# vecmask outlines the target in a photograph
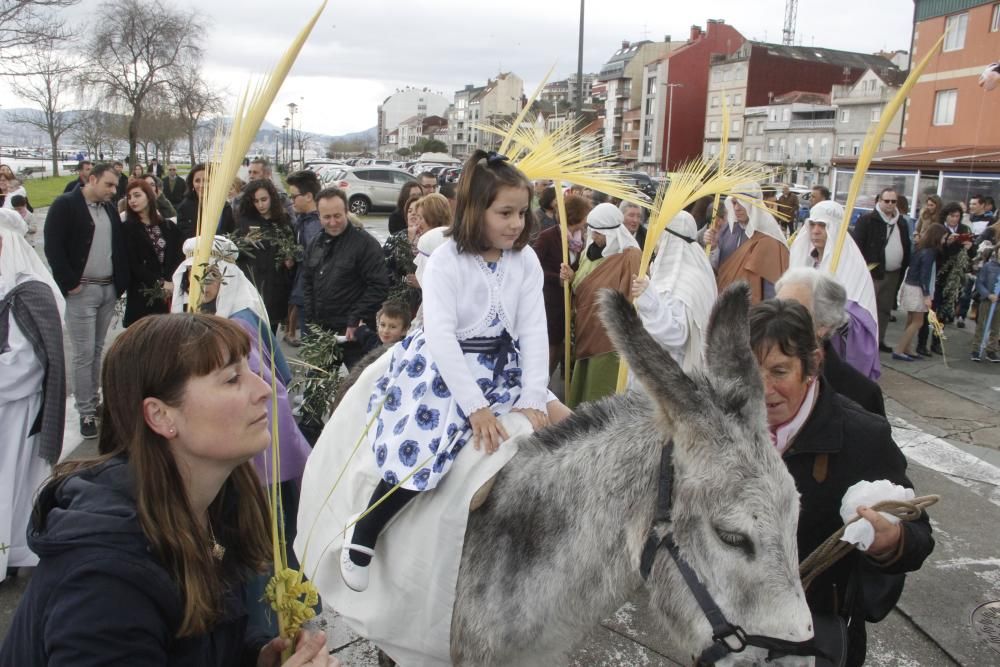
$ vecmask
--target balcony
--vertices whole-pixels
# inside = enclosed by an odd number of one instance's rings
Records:
[[[835,118],[822,118],[820,119],[800,119],[802,120],[793,119],[790,123],[790,129],[833,129],[835,124]]]

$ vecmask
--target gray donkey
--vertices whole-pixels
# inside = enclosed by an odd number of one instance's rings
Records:
[[[639,564],[648,536],[672,531],[676,546],[728,620],[752,634],[799,642],[812,637],[811,619],[797,572],[796,527],[799,501],[794,483],[766,432],[763,388],[749,344],[749,290],[742,284],[723,293],[715,307],[706,336],[706,371],[688,376],[645,331],[632,308],[618,293],[603,294],[603,319],[614,344],[644,388],[582,406],[573,417],[521,441],[516,457],[499,473],[485,503],[469,517],[454,607],[451,650],[455,665],[564,665],[568,653],[601,619],[607,617],[644,583]],[[651,607],[664,633],[693,657],[713,643],[712,628],[667,550],[656,550],[646,581]],[[672,505],[669,522],[656,520],[661,453],[673,441]],[[726,657],[717,664],[763,664],[767,652],[749,646],[745,652]],[[782,664],[811,664],[812,659],[788,657]]]

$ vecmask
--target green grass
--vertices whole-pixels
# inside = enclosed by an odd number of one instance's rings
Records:
[[[29,178],[22,182],[27,192],[29,202],[35,208],[45,207],[49,206],[58,195],[62,194],[68,182],[75,178],[75,174],[71,173],[57,177],[37,178]]]

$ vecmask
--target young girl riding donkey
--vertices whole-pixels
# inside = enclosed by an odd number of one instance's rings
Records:
[[[548,391],[548,341],[542,289],[544,272],[528,243],[531,229],[526,220],[532,193],[531,183],[500,154],[477,151],[465,164],[459,186],[455,216],[445,242],[428,260],[422,280],[425,325],[391,348],[388,370],[380,377],[368,406],[368,420],[374,419],[370,442],[381,478],[367,505],[372,507],[398,484],[400,488],[347,530],[340,561],[343,580],[353,591],[364,591],[369,585],[369,567],[378,535],[398,512],[419,494],[436,488],[468,441],[492,454],[508,436],[497,416],[520,411],[536,430],[569,413]]]

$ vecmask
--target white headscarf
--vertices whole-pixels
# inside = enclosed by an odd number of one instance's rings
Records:
[[[33,279],[46,283],[51,288],[61,320],[65,313],[65,299],[50,272],[37,253],[26,241],[22,230],[24,222],[19,213],[10,209],[0,209],[0,237],[2,244],[0,251],[0,296],[5,295],[18,284],[28,279]]]
[[[608,257],[622,252],[628,248],[639,248],[638,243],[629,231],[623,226],[624,215],[617,207],[609,203],[602,203],[592,209],[587,218],[587,225],[590,230],[588,246],[593,243],[593,232],[599,232],[605,236],[606,244],[602,252],[602,257]]]
[[[681,210],[670,222],[659,239],[657,254],[650,267],[650,287],[661,295],[668,296],[684,303],[689,333],[684,355],[684,370],[689,371],[702,365],[704,333],[707,327],[712,308],[718,294],[716,278],[708,258],[702,247],[697,242],[697,223],[691,214]]]
[[[417,245],[418,253],[414,260],[416,268],[415,275],[418,283],[421,283],[425,265],[433,252],[439,247],[445,243],[446,239],[445,234],[448,228],[444,226],[432,228],[423,233],[418,240]]]
[[[778,223],[770,213],[757,206],[740,202],[747,211],[749,219],[745,229],[748,238],[759,232],[774,238],[783,244],[787,243],[786,239]],[[746,195],[754,199],[762,200],[762,192],[760,186],[755,183],[749,183],[740,187],[736,192]],[[730,231],[737,222],[733,204],[737,199],[730,196],[725,199],[724,206]]]
[[[249,308],[264,322],[268,322],[266,309],[258,291],[242,271],[235,263],[239,253],[237,246],[224,236],[216,236],[209,262],[218,269],[222,276],[222,282],[216,302],[215,315],[228,318],[234,313]],[[178,267],[173,276],[174,294],[171,307],[172,312],[183,312],[189,301],[188,293],[182,291],[182,281],[184,274],[193,264],[197,237],[184,241],[183,250],[186,258]]]
[[[814,260],[811,254],[813,250],[808,224],[809,220],[825,223],[827,234],[827,242],[818,268],[829,274],[834,252],[834,246],[843,222],[844,210],[841,205],[833,201],[823,201],[812,207],[806,223],[796,236],[790,248],[789,269],[799,267],[814,267]],[[867,263],[857,245],[848,238],[844,244],[835,277],[846,290],[848,299],[857,303],[870,313],[877,324],[878,318],[875,290]]]

